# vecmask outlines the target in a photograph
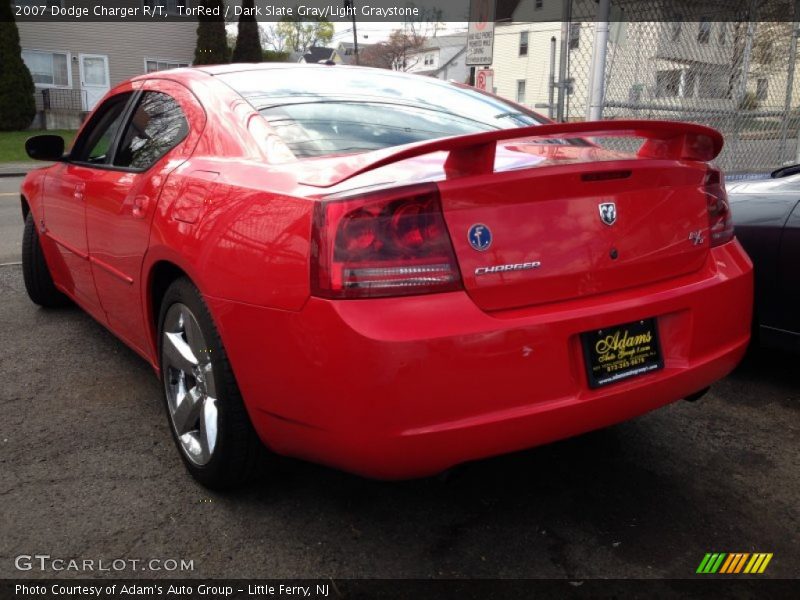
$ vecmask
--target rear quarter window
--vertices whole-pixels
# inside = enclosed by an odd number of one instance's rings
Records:
[[[185,138],[189,131],[187,119],[176,100],[169,95],[159,92],[145,92],[140,100],[127,125],[114,161],[115,166],[144,170],[149,168]]]

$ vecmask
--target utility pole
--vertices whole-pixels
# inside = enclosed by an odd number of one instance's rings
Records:
[[[555,119],[555,100],[556,78],[555,74],[556,68],[556,48],[557,40],[555,36],[552,36],[550,42],[550,58],[549,77],[548,110],[548,115],[551,120]]]
[[[783,120],[781,128],[781,134],[780,155],[781,160],[785,165],[784,157],[785,149],[787,142],[788,131],[794,83],[798,38],[800,24],[796,20],[792,24],[792,34],[789,53],[789,64],[788,68]],[[794,19],[797,17],[797,3],[795,3]],[[792,158],[796,159],[796,155]]]
[[[565,119],[565,112],[566,98],[568,90],[567,73],[568,72],[567,65],[569,57],[569,41],[571,17],[571,0],[563,0],[562,13],[559,72],[558,81],[558,99],[556,113],[556,120],[563,123]]]
[[[590,81],[590,99],[587,109],[587,120],[596,121],[602,118],[605,90],[605,79],[606,61],[609,32],[610,0],[599,0],[595,28],[595,34]]]
[[[352,9],[351,13],[353,28],[353,36],[354,50],[355,64],[359,66],[359,61],[358,40],[357,36],[356,15],[355,0],[344,0],[344,7],[347,9]]]

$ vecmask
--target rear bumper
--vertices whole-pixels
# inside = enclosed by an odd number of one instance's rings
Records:
[[[481,312],[464,292],[415,297],[336,302],[312,298],[300,312],[279,311],[208,297],[256,429],[266,444],[275,451],[379,478],[404,478],[433,474],[458,463],[535,446],[626,420],[696,392],[728,374],[742,357],[749,340],[752,305],[752,266],[737,241],[712,250],[704,269],[688,277],[616,293],[545,306],[491,314]],[[581,332],[650,317],[658,319],[665,369],[594,390],[588,388],[579,338]]]

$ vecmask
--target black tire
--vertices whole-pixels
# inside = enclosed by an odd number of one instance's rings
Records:
[[[164,403],[168,422],[173,439],[183,462],[190,474],[201,484],[212,489],[227,489],[239,486],[253,479],[263,468],[268,455],[252,425],[221,340],[205,303],[196,287],[185,277],[172,282],[162,300],[159,317],[159,355]],[[216,444],[207,463],[202,465],[196,464],[189,456],[181,442],[172,417],[168,396],[167,378],[171,376],[164,355],[164,333],[165,319],[171,307],[176,304],[188,307],[199,326],[204,341],[209,350],[203,361],[210,361],[216,389],[216,399],[217,431]]]
[[[33,214],[29,212],[25,220],[22,248],[22,262],[24,282],[28,296],[35,303],[43,307],[53,308],[65,306],[70,303],[69,299],[55,287],[51,274],[42,250]]]

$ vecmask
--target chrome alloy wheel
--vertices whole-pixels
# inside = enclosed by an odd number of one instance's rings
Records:
[[[164,319],[162,343],[162,360],[163,376],[170,419],[183,451],[190,461],[199,466],[205,466],[212,458],[218,439],[217,392],[210,357],[210,351],[196,318],[188,307],[181,303],[174,303],[168,310]]]

